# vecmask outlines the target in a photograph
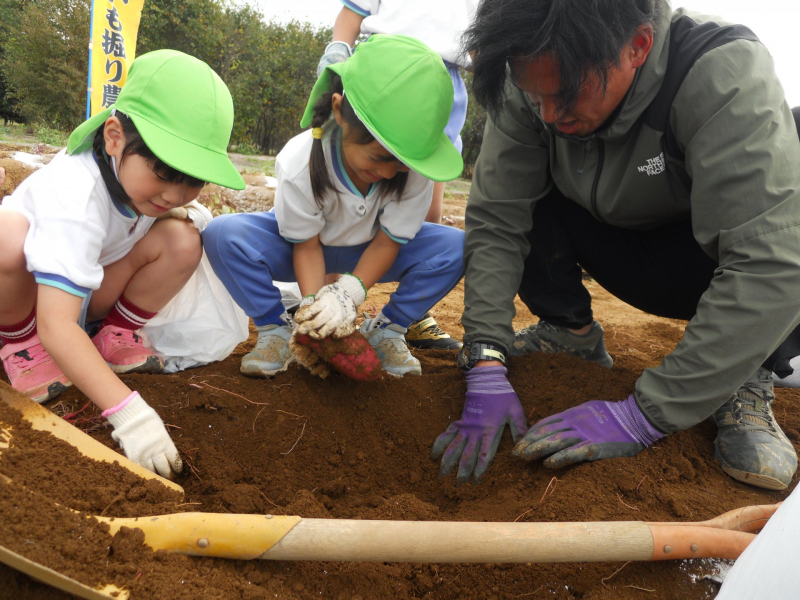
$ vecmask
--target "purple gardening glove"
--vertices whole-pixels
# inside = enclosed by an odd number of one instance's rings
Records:
[[[507,370],[504,366],[474,368],[466,373],[467,390],[462,419],[451,424],[446,431],[437,438],[431,452],[431,459],[438,460],[441,456],[440,476],[447,476],[458,463],[456,485],[460,486],[469,480],[474,472],[474,482],[478,482],[490,465],[495,455],[506,425],[510,428],[514,442],[521,438],[527,426],[526,418],[519,400],[506,377]]]
[[[548,457],[542,464],[549,468],[558,468],[579,462],[633,456],[665,435],[653,427],[639,409],[632,393],[625,401],[615,402],[593,400],[541,420],[532,426],[524,437],[514,448],[513,454],[527,461]]]

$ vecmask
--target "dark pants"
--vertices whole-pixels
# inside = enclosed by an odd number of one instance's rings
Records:
[[[577,329],[592,323],[591,297],[583,285],[581,267],[605,289],[625,302],[643,311],[664,317],[688,320],[694,316],[701,296],[708,289],[718,263],[704,253],[694,238],[690,221],[686,220],[645,231],[625,229],[599,222],[588,211],[556,191],[537,203],[534,211],[533,228],[527,237],[531,245],[518,295],[532,312],[545,321],[557,325]],[[799,325],[762,365],[783,378],[794,372],[788,362],[800,353],[800,327]]]

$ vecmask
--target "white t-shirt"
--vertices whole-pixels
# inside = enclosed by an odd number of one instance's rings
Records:
[[[343,5],[354,12],[365,17],[361,25],[361,32],[367,34],[376,33],[405,35],[419,39],[449,62],[468,68],[471,62],[469,57],[460,58],[460,37],[471,23],[477,4],[476,0],[341,0]]]
[[[329,191],[323,201],[322,209],[318,207],[312,193],[309,164],[313,139],[310,130],[302,133],[290,140],[276,157],[277,186],[274,209],[281,237],[295,243],[306,241],[319,233],[321,244],[328,246],[354,246],[371,241],[380,229],[397,242],[404,243],[413,238],[420,229],[430,207],[433,182],[410,170],[401,200],[397,200],[394,194],[378,197],[378,184],[373,185],[365,197],[359,192],[346,173],[341,152],[341,129],[331,120],[325,125],[322,141],[329,177],[339,195]]]
[[[45,166],[30,176],[9,196],[3,199],[2,206],[23,214],[31,224],[24,243],[24,250],[28,271],[34,273],[37,283],[54,286],[80,297],[85,297],[89,291],[98,289],[103,279],[103,267],[117,261],[129,253],[135,243],[142,239],[155,221],[155,217],[137,216],[129,206],[112,200],[91,151],[69,156],[63,149]]]

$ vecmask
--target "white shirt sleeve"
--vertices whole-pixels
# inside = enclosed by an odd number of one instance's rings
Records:
[[[283,163],[280,153],[275,163],[277,182],[274,209],[279,228],[280,235],[288,241],[295,243],[303,242],[319,234],[326,223],[322,209],[317,206],[311,188],[310,176],[306,161],[306,167],[301,169],[293,168],[296,173],[292,178]]]
[[[4,203],[26,215],[30,224],[24,247],[28,270],[36,274],[37,281],[60,288],[75,295],[85,295],[86,291],[98,289],[103,279],[103,269],[99,262],[105,239],[108,204],[97,185],[102,185],[77,165],[74,159],[60,156],[48,165],[30,176]]]
[[[385,206],[379,220],[381,229],[392,239],[401,243],[405,243],[413,238],[420,229],[430,208],[433,188],[433,182],[423,177],[414,171],[410,171],[403,195],[400,200],[393,200]]]
[[[35,274],[38,283],[55,286],[75,295],[83,296],[81,288],[95,290],[99,288],[105,272],[99,262],[106,233],[104,225],[105,219],[95,211],[88,211],[80,213],[52,210],[37,217],[26,238],[24,248],[29,270]],[[96,208],[95,204],[88,208]]]

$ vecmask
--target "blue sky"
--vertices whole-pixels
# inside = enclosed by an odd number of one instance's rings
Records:
[[[685,0],[672,2],[673,7],[684,6],[698,12],[722,16],[728,21],[742,23],[754,31],[770,51],[776,63],[776,70],[786,92],[786,96],[791,106],[800,105],[800,35],[796,24],[800,23],[800,0]],[[317,24],[332,24],[342,5],[338,0],[243,0],[262,11],[268,17],[284,22],[293,18]]]

